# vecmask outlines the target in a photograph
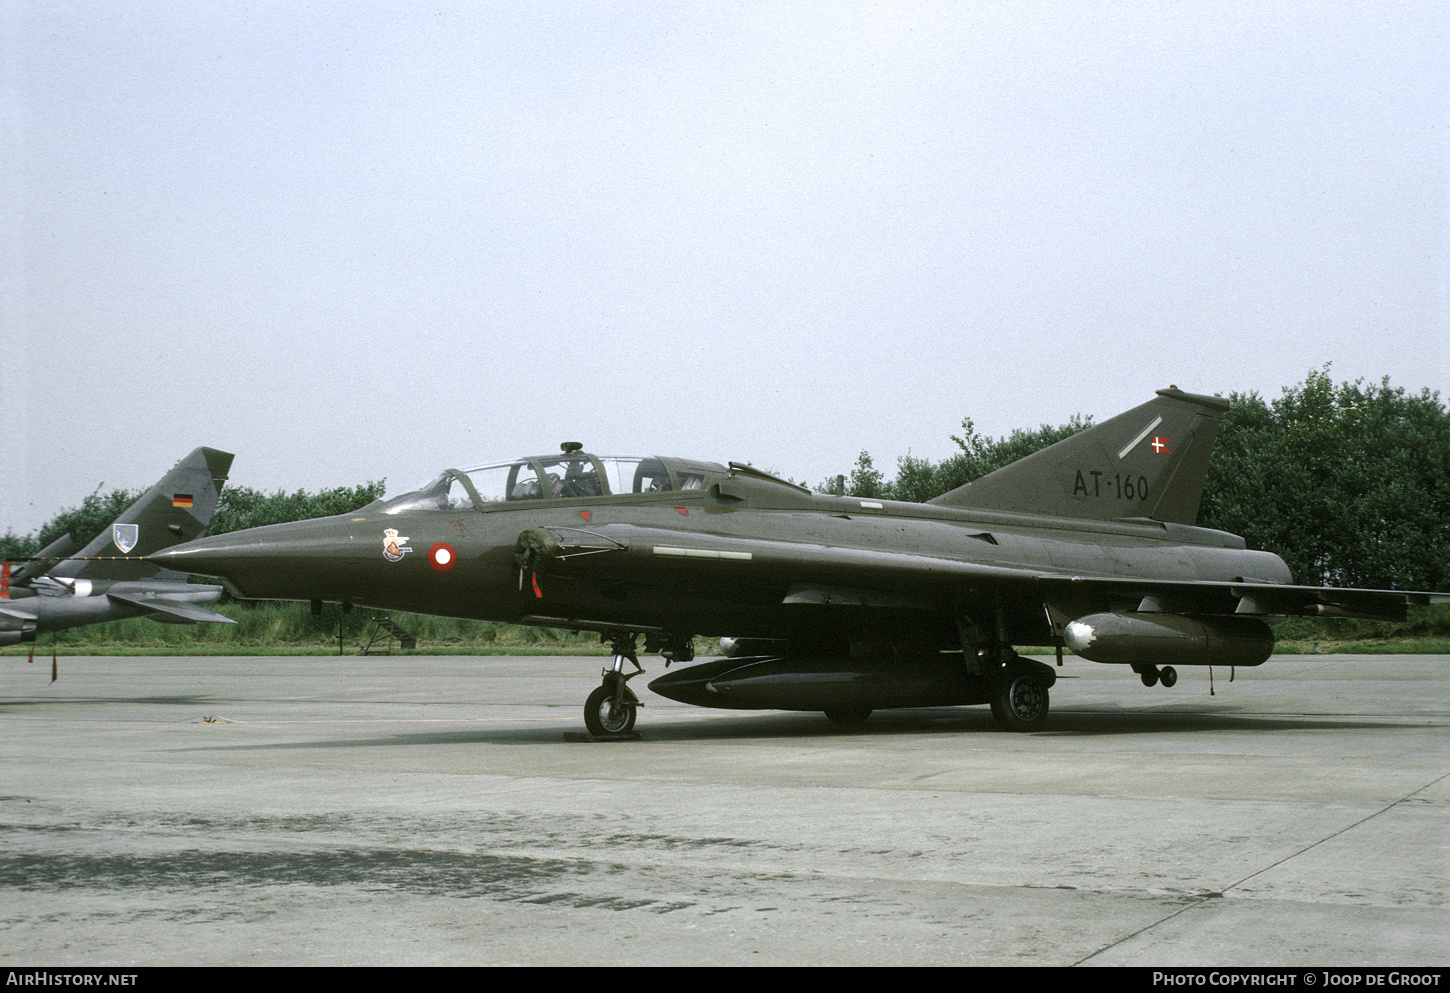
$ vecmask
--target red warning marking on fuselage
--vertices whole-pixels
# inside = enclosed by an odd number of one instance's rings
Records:
[[[682,515],[687,515],[688,512],[686,508],[676,507],[676,511]]]
[[[577,511],[578,515],[586,521],[590,521],[591,511],[583,510],[585,511]]]

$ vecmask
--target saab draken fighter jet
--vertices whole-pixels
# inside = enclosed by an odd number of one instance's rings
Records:
[[[367,607],[601,632],[614,648],[614,661],[585,705],[585,723],[594,734],[628,732],[641,702],[629,687],[637,637],[671,661],[692,660],[691,636],[726,636],[768,647],[759,657],[717,659],[665,675],[649,685],[654,692],[687,703],[723,708],[819,710],[838,723],[860,723],[873,709],[989,703],[998,721],[1018,731],[1043,727],[1054,668],[1018,656],[1012,645],[1053,645],[1097,662],[1132,666],[1146,685],[1174,685],[1176,665],[1257,665],[1269,658],[1274,641],[1266,616],[1307,614],[1402,619],[1407,605],[1450,596],[1296,586],[1279,556],[1247,549],[1241,537],[1194,526],[1217,424],[1229,401],[1170,388],[1125,413],[923,504],[817,494],[742,464],[593,456],[571,442],[557,455],[445,471],[417,490],[336,517],[264,527],[196,541],[149,556],[170,568],[218,577],[239,597],[340,602]]]
[[[40,633],[138,616],[169,623],[236,622],[198,605],[220,598],[221,586],[189,584],[184,574],[166,571],[146,557],[152,553],[202,535],[209,524],[234,455],[205,447],[194,450],[77,554],[70,534],[56,540],[11,573],[7,562],[0,577],[0,646],[34,641]]]

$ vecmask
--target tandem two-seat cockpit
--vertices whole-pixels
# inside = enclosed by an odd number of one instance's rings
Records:
[[[655,493],[668,502],[674,492],[701,491],[730,476],[732,470],[717,463],[666,457],[612,457],[587,454],[577,442],[562,444],[562,454],[493,463],[465,469],[447,469],[423,486],[366,507],[389,515],[407,511],[474,511],[485,513],[510,508],[521,509],[535,501],[594,501],[632,497],[647,500]],[[565,626],[599,630],[613,643],[613,664],[602,671],[602,681],[585,703],[585,722],[591,733],[601,736],[631,732],[640,700],[627,686],[628,679],[643,672],[634,649],[639,631],[576,621]],[[646,650],[659,650],[673,659],[688,661],[694,655],[688,638],[678,639],[646,631]],[[636,672],[625,674],[624,661],[632,662]],[[523,590],[524,565],[520,562],[519,583]],[[651,637],[660,643],[652,649]]]
[[[561,445],[562,454],[486,464],[466,469],[447,469],[425,485],[381,502],[377,507],[386,514],[414,510],[486,510],[517,501],[564,499],[585,499],[660,492],[700,490],[730,474],[727,468],[716,463],[666,457],[624,457],[598,456],[583,452],[579,442]]]

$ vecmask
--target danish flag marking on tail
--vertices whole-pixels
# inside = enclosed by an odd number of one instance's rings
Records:
[[[1162,423],[1163,418],[1159,416],[1150,423],[1131,441],[1118,452],[1118,459],[1121,460],[1127,457],[1130,452],[1141,442],[1150,435],[1151,432]]]

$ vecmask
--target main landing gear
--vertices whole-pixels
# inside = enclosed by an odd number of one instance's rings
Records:
[[[630,632],[612,632],[609,636],[613,652],[612,666],[602,671],[602,684],[587,697],[584,709],[585,724],[591,735],[603,738],[627,735],[633,731],[640,701],[627,684],[628,680],[644,672],[638,661],[635,649],[636,634]],[[624,673],[624,664],[626,660],[633,664],[636,672]]]
[[[990,707],[995,720],[1006,729],[1014,731],[1036,731],[1045,727],[1049,706],[1049,690],[1057,677],[1050,667],[1032,660],[1014,657],[996,673],[989,676]]]
[[[973,702],[988,702],[995,720],[1000,726],[1013,731],[1037,731],[1045,727],[1049,706],[1049,691],[1058,676],[1051,666],[1019,656],[1011,645],[1011,626],[1006,605],[999,601],[994,607],[990,624],[985,616],[975,615],[964,608],[957,614],[957,623],[967,674],[977,680],[980,694]]]

